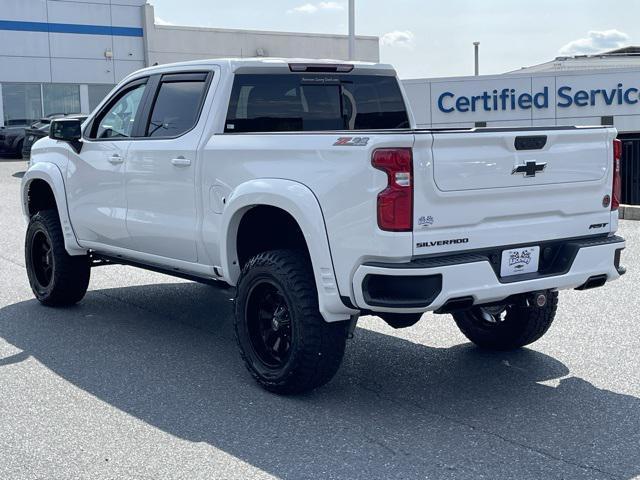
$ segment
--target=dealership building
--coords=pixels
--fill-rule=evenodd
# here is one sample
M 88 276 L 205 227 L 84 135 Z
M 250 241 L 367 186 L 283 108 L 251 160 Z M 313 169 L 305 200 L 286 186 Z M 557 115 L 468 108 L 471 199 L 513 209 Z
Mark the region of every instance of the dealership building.
M 347 58 L 348 37 L 338 35 L 218 29 L 155 24 L 154 7 L 139 0 L 2 0 L 0 11 L 0 126 L 25 125 L 43 116 L 59 113 L 89 113 L 118 82 L 132 71 L 151 65 L 202 58 L 223 57 L 284 57 Z M 379 62 L 379 42 L 377 37 L 359 37 L 356 43 L 356 55 L 359 60 Z
M 0 11 L 0 126 L 26 125 L 43 116 L 61 113 L 89 113 L 121 79 L 135 70 L 156 64 L 215 57 L 293 57 L 346 59 L 348 55 L 348 37 L 338 35 L 220 29 L 156 24 L 153 6 L 142 0 L 2 0 Z M 640 47 L 628 47 L 597 55 L 557 58 L 549 62 L 498 75 L 403 80 L 418 126 L 425 128 L 581 125 L 614 125 L 623 141 L 623 201 L 640 205 Z M 358 36 L 356 43 L 356 59 L 366 61 L 379 62 L 379 38 Z
M 499 75 L 403 80 L 418 125 L 423 128 L 513 127 L 524 126 L 610 125 L 616 127 L 623 142 L 623 203 L 640 204 L 640 47 L 629 47 L 598 55 L 571 57 L 560 57 L 546 63 Z

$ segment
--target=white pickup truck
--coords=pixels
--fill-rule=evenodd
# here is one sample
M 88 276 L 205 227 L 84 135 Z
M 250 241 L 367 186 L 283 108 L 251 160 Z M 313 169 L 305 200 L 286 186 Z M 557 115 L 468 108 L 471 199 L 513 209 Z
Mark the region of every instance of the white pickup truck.
M 597 288 L 625 273 L 619 259 L 625 241 L 614 234 L 618 223 L 620 145 L 613 127 L 498 128 L 417 130 L 402 89 L 390 65 L 273 59 L 220 59 L 151 67 L 125 77 L 81 126 L 78 119 L 54 120 L 49 137 L 36 142 L 22 186 L 22 203 L 28 223 L 25 251 L 29 281 L 38 300 L 48 306 L 75 304 L 85 296 L 92 266 L 112 263 L 132 265 L 194 280 L 235 287 L 235 331 L 242 356 L 250 373 L 267 389 L 281 394 L 307 391 L 330 381 L 341 363 L 346 342 L 361 314 L 376 314 L 395 328 L 412 326 L 427 311 L 450 313 L 466 337 L 483 348 L 512 349 L 531 343 L 547 332 L 556 312 L 558 290 Z

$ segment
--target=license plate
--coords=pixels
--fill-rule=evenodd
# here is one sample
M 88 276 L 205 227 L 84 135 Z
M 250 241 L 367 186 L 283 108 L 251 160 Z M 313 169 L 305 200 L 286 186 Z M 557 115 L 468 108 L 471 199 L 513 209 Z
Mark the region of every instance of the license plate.
M 538 246 L 520 248 L 507 250 L 502 251 L 501 270 L 501 275 L 502 277 L 538 272 L 540 247 Z

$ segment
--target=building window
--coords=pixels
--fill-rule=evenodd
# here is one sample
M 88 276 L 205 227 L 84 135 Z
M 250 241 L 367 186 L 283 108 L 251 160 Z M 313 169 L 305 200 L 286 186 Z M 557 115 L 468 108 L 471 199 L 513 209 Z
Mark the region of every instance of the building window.
M 43 107 L 45 116 L 56 114 L 63 114 L 80 113 L 81 109 L 80 104 L 80 92 L 79 85 L 69 84 L 43 84 Z
M 2 83 L 2 97 L 4 116 L 4 122 L 5 126 L 21 125 L 29 125 L 42 116 L 41 88 L 40 84 Z
M 88 89 L 89 105 L 90 111 L 93 111 L 114 87 L 114 85 L 106 85 L 98 84 L 92 85 L 88 85 Z

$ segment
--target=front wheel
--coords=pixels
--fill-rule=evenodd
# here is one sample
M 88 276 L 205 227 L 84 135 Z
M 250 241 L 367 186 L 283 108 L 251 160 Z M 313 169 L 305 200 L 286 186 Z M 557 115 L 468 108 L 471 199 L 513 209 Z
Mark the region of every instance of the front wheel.
M 309 391 L 329 382 L 339 368 L 344 352 L 349 325 L 348 321 L 327 323 L 318 310 L 317 293 L 312 269 L 309 260 L 303 253 L 292 250 L 275 250 L 258 254 L 249 260 L 245 266 L 237 286 L 237 297 L 235 303 L 235 329 L 237 342 L 244 362 L 251 375 L 267 390 L 282 394 L 291 394 Z
M 498 350 L 510 350 L 522 347 L 538 340 L 547 332 L 555 317 L 558 301 L 558 291 L 548 291 L 546 304 L 542 307 L 531 305 L 523 298 L 517 304 L 501 306 L 478 306 L 453 314 L 454 320 L 461 331 L 470 341 L 483 348 Z
M 87 290 L 90 277 L 90 263 L 87 255 L 77 256 L 71 256 L 65 251 L 63 234 L 57 212 L 53 210 L 45 210 L 37 213 L 31 218 L 27 230 L 25 244 L 25 258 L 28 277 L 33 293 L 40 302 L 49 306 L 66 306 L 75 304 L 83 298 Z

